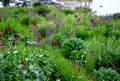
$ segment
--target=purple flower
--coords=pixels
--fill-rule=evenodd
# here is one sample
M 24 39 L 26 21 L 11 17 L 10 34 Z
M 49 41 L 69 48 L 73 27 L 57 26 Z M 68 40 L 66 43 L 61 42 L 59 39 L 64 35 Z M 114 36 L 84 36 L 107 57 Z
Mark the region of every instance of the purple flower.
M 49 27 L 48 29 L 47 27 L 46 32 L 49 37 L 50 35 L 51 37 L 52 33 Z
M 90 20 L 90 22 L 94 25 L 95 25 L 95 21 L 92 17 Z
M 54 18 L 50 17 L 49 16 L 48 21 L 52 21 L 53 19 Z
M 47 44 L 50 44 L 51 42 L 49 38 L 47 41 Z
M 20 35 L 19 35 L 15 33 L 15 34 L 12 35 L 12 37 L 16 39 L 20 38 Z
M 93 15 L 97 13 L 97 9 L 96 11 L 92 12 Z
M 71 31 L 72 30 L 68 30 L 68 35 Z
M 94 19 L 93 18 L 91 19 L 90 20 L 91 23 L 95 23 Z
M 80 18 L 78 18 L 77 21 L 80 22 Z
M 41 36 L 40 33 L 36 33 L 36 37 Z
M 51 12 L 51 10 L 48 10 L 48 12 Z
M 69 36 L 68 34 L 68 38 L 71 38 L 70 34 Z
M 13 38 L 16 38 L 17 36 L 16 32 L 14 35 L 13 33 Z
M 104 21 L 105 19 L 105 17 L 102 17 L 101 20 Z
M 43 13 L 42 16 L 45 17 L 46 15 L 46 13 Z
M 111 21 L 112 19 L 112 17 L 110 17 L 106 18 L 107 21 Z

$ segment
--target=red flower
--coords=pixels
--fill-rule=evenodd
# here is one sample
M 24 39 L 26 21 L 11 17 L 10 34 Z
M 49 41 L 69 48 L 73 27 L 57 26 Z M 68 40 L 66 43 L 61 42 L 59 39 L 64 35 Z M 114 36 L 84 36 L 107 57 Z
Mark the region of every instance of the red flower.
M 40 41 L 42 39 L 41 36 L 37 36 L 37 41 Z
M 25 65 L 27 63 L 25 61 L 21 61 L 20 64 Z
M 58 41 L 56 40 L 54 40 L 53 44 L 54 42 L 54 45 L 58 44 Z
M 2 32 L 0 30 L 0 38 L 2 38 Z
M 10 26 L 6 28 L 7 32 L 10 32 L 11 31 L 11 27 Z
M 4 46 L 4 44 L 0 43 L 0 47 Z
M 80 68 L 78 68 L 77 71 L 80 72 Z
M 72 64 L 72 68 L 75 69 L 76 69 L 76 65 L 74 64 Z
M 32 26 L 36 26 L 37 23 L 36 22 L 32 22 L 31 24 Z

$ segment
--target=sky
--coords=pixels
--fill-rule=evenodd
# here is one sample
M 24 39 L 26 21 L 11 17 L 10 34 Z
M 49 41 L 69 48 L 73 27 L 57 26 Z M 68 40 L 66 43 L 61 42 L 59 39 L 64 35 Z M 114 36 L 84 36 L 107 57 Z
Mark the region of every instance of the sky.
M 92 11 L 92 12 L 97 11 L 96 15 L 106 15 L 113 14 L 119 12 L 120 14 L 120 0 L 93 0 Z

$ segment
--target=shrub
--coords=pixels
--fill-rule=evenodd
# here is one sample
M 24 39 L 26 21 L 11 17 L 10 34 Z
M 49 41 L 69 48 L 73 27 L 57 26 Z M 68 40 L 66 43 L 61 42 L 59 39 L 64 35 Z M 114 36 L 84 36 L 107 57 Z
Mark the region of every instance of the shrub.
M 112 68 L 107 68 L 109 69 L 101 67 L 98 71 L 95 71 L 95 76 L 93 81 L 120 81 L 120 76 L 116 71 L 111 69 Z
M 71 39 L 66 39 L 62 44 L 62 52 L 65 57 L 70 59 L 74 62 L 80 64 L 78 65 L 82 65 L 84 62 L 85 57 L 85 53 L 83 51 L 84 45 L 83 41 L 79 38 L 69 38 Z
M 67 39 L 63 42 L 62 47 L 65 51 L 69 53 L 75 50 L 81 51 L 79 50 L 83 49 L 84 45 L 83 46 L 83 41 L 79 38 L 69 38 L 71 39 Z

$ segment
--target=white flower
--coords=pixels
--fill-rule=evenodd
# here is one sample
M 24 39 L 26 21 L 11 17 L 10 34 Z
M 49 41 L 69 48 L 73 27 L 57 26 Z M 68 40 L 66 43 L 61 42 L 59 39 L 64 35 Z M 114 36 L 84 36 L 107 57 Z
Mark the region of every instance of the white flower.
M 27 73 L 27 71 L 24 70 L 23 73 L 25 76 Z
M 22 69 L 24 67 L 21 63 L 19 66 L 18 64 L 18 69 Z
M 34 73 L 37 75 L 39 75 L 39 71 L 35 70 Z
M 44 55 L 40 54 L 35 55 L 39 57 L 39 58 L 44 57 L 42 56 Z
M 17 54 L 19 52 L 16 50 L 12 53 Z
M 59 79 L 55 80 L 58 81 L 62 81 Z
M 82 76 L 78 76 L 77 78 L 82 78 Z
M 31 71 L 34 71 L 34 66 L 32 65 L 30 65 L 29 68 Z
M 8 50 L 7 54 L 11 54 L 10 50 L 9 52 Z
M 40 78 L 38 78 L 33 81 L 40 81 Z

